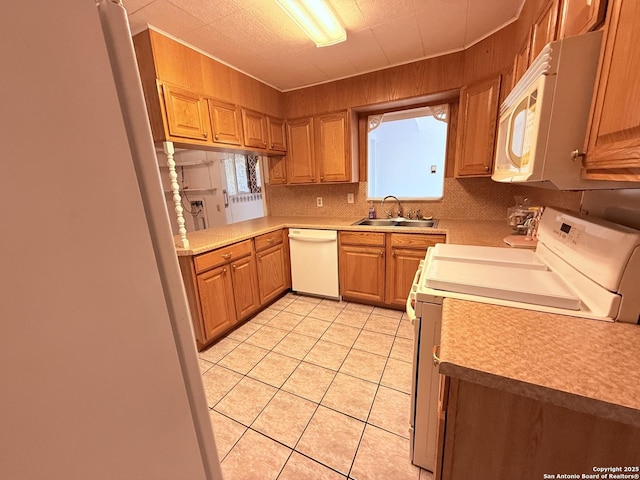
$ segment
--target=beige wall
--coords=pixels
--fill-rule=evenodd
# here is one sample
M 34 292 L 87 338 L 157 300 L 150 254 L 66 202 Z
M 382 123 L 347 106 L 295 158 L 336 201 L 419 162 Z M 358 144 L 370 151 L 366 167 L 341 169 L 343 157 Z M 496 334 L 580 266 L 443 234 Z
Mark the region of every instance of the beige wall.
M 457 219 L 499 219 L 506 218 L 506 209 L 515 204 L 514 195 L 522 195 L 531 199 L 531 204 L 561 207 L 578 210 L 581 197 L 581 192 L 559 192 L 530 187 L 517 186 L 497 183 L 488 178 L 473 178 L 463 179 L 445 178 L 444 200 L 428 202 L 403 202 L 404 211 L 420 209 L 425 216 L 431 215 L 436 218 Z M 279 186 L 266 186 L 267 202 L 270 215 L 335 216 L 340 217 L 367 216 L 369 205 L 366 199 L 366 182 L 356 184 Z M 356 201 L 352 204 L 347 203 L 347 193 L 353 193 Z M 316 199 L 323 196 L 323 207 L 316 207 Z M 375 205 L 379 216 L 383 215 L 378 201 Z

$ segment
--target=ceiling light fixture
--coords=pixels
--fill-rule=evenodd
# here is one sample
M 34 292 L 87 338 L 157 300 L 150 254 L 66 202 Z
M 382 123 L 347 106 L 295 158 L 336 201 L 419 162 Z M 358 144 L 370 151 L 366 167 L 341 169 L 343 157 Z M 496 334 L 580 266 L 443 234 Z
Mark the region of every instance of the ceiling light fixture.
M 345 41 L 347 37 L 345 29 L 342 26 L 331 8 L 324 0 L 274 0 L 297 24 L 314 42 L 319 47 L 330 46 Z

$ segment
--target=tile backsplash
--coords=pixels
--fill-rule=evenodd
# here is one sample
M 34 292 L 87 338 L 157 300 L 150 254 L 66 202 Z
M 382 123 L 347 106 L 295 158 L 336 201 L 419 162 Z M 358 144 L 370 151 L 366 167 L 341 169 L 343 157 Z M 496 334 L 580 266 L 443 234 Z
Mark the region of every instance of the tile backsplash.
M 506 209 L 515 204 L 514 195 L 529 197 L 531 205 L 553 206 L 576 210 L 580 208 L 581 192 L 561 192 L 536 188 L 497 183 L 488 178 L 470 178 L 464 179 L 446 178 L 444 185 L 444 198 L 439 201 L 430 201 L 418 202 L 402 201 L 404 212 L 420 210 L 423 215 L 447 219 L 487 219 L 496 220 L 506 218 Z M 325 216 L 340 217 L 364 217 L 368 216 L 369 204 L 366 198 L 366 182 L 354 184 L 302 185 L 292 186 L 282 185 L 266 187 L 269 215 Z M 380 201 L 374 203 L 379 218 L 384 215 L 380 208 Z M 316 197 L 323 197 L 323 207 L 316 206 Z M 354 193 L 354 204 L 347 203 L 347 196 Z

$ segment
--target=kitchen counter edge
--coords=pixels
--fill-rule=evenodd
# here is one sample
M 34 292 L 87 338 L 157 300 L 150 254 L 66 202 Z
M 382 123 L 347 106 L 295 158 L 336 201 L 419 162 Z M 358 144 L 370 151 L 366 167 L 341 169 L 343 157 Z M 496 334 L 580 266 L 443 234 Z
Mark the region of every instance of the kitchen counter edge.
M 359 221 L 363 217 L 329 217 L 269 216 L 227 225 L 187 233 L 190 247 L 186 249 L 179 246 L 180 240 L 179 236 L 174 237 L 177 256 L 191 256 L 200 254 L 238 242 L 284 228 L 303 228 L 348 231 L 358 231 L 390 233 L 438 234 L 447 236 L 447 243 L 471 243 L 479 245 L 496 246 L 506 246 L 501 240 L 512 232 L 504 220 L 452 220 L 440 219 L 437 228 L 407 227 L 379 227 L 353 224 Z
M 637 354 L 637 346 L 640 342 L 640 326 L 618 322 L 608 322 L 446 298 L 443 303 L 443 318 L 440 351 L 440 373 L 446 375 L 577 411 L 640 427 L 640 358 Z

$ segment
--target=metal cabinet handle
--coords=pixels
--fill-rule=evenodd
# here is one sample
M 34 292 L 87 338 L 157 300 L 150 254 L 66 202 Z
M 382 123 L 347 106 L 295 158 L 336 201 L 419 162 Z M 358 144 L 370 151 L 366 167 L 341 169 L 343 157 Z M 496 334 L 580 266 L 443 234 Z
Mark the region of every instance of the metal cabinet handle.
M 489 166 L 485 165 L 484 170 L 485 172 L 489 172 Z
M 237 265 L 235 264 L 233 264 L 232 267 L 233 269 L 237 269 Z
M 203 137 L 206 138 L 208 137 L 208 132 L 204 131 L 206 132 L 203 132 Z
M 274 148 L 274 143 L 271 143 L 270 148 L 274 149 L 272 148 Z
M 221 254 L 222 258 L 226 260 L 230 259 L 232 255 L 232 253 L 228 253 L 226 254 Z
M 219 140 L 219 136 L 217 133 L 214 138 L 216 139 L 214 140 Z
M 578 160 L 579 158 L 582 162 L 585 159 L 586 155 L 586 153 L 585 152 L 581 152 L 577 149 L 571 152 L 571 160 L 574 162 Z
M 267 243 L 271 243 L 273 242 L 273 238 L 267 238 L 266 241 Z
M 434 345 L 432 351 L 433 363 L 436 368 L 441 362 L 441 361 L 438 355 L 439 355 L 439 353 L 440 345 Z
M 382 250 L 381 252 L 380 250 L 380 255 L 383 256 L 384 254 L 384 250 Z
M 223 273 L 226 273 L 227 272 L 227 268 L 223 268 Z

